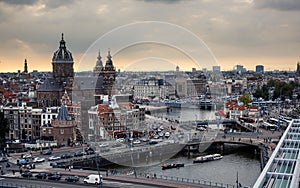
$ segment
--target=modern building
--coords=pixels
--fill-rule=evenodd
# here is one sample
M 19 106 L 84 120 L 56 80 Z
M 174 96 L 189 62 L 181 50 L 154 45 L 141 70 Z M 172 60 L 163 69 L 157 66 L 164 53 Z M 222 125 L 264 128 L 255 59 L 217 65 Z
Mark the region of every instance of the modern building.
M 219 66 L 213 66 L 212 69 L 213 72 L 216 73 L 220 73 L 221 71 L 221 67 Z
M 264 66 L 262 65 L 257 65 L 256 68 L 256 73 L 264 74 Z
M 237 73 L 242 73 L 246 72 L 246 70 L 243 65 L 237 65 L 234 67 L 234 71 L 239 72 Z

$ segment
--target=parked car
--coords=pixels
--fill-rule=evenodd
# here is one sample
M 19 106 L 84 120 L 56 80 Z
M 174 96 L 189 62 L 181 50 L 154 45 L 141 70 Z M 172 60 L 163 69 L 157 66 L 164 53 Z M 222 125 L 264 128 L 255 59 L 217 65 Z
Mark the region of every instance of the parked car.
M 72 158 L 73 156 L 69 154 L 63 154 L 62 156 L 61 154 L 61 159 L 63 159 Z
M 134 144 L 140 144 L 141 142 L 141 141 L 137 139 L 138 140 L 134 140 L 133 143 Z
M 52 151 L 51 150 L 47 150 L 42 154 L 47 155 L 51 155 L 52 153 Z
M 23 177 L 32 177 L 32 173 L 29 171 L 25 171 L 20 175 Z
M 150 145 L 153 145 L 158 144 L 158 141 L 157 141 L 153 139 L 152 138 L 149 142 Z
M 78 151 L 74 153 L 74 156 L 77 157 L 81 156 L 86 155 L 86 152 L 82 151 Z
M 59 156 L 52 155 L 54 156 L 50 156 L 48 159 L 49 161 L 53 161 L 61 159 L 61 157 Z
M 32 158 L 32 154 L 25 154 L 23 155 L 22 156 L 23 159 L 28 159 Z
M 30 164 L 30 161 L 27 159 L 18 159 L 17 161 L 17 165 L 21 166 L 24 165 Z
M 72 182 L 78 182 L 79 181 L 79 177 L 75 175 L 69 175 L 71 176 L 67 176 L 65 179 L 65 181 Z
M 45 162 L 45 158 L 41 157 L 35 157 L 33 160 L 34 163 L 38 163 Z
M 10 160 L 8 158 L 4 157 L 0 160 L 0 163 L 4 162 L 8 162 Z
M 171 137 L 170 136 L 170 132 L 165 132 L 164 136 L 167 138 Z
M 46 179 L 47 178 L 47 174 L 43 172 L 39 172 L 35 177 L 38 179 Z

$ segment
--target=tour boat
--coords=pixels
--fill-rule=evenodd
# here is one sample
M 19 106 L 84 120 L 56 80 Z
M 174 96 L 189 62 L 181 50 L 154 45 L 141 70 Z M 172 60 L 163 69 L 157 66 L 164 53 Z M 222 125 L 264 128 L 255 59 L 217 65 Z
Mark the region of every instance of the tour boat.
M 162 171 L 163 170 L 174 168 L 184 167 L 184 164 L 180 163 L 175 163 L 177 164 L 171 163 L 173 164 L 164 164 L 160 167 L 162 167 Z
M 213 155 L 200 156 L 196 158 L 193 162 L 196 163 L 201 163 L 211 161 L 218 160 L 223 158 L 224 157 L 219 154 L 211 154 Z

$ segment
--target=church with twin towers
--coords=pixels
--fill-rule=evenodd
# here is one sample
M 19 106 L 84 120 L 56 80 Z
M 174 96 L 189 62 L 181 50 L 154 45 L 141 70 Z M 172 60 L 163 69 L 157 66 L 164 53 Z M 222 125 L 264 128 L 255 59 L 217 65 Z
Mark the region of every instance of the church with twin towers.
M 108 52 L 107 59 L 105 65 L 103 64 L 101 55 L 100 57 L 100 50 L 97 58 L 96 64 L 93 70 L 93 76 L 75 76 L 73 65 L 74 65 L 74 61 L 71 52 L 67 49 L 66 42 L 64 38 L 64 34 L 62 34 L 61 39 L 59 43 L 59 47 L 54 53 L 52 59 L 52 76 L 45 78 L 44 82 L 39 87 L 37 90 L 37 100 L 39 107 L 45 107 L 60 106 L 60 100 L 66 91 L 72 100 L 98 101 L 95 96 L 103 95 L 107 95 L 111 96 L 112 88 L 115 81 L 116 73 L 116 69 L 113 64 L 112 57 L 109 49 Z

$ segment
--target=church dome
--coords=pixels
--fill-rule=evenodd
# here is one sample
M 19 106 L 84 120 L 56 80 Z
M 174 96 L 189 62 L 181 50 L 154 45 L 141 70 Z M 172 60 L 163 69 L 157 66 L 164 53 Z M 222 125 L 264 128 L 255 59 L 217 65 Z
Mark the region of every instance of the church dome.
M 71 52 L 67 50 L 63 36 L 63 33 L 62 35 L 62 40 L 61 38 L 59 49 L 55 52 L 54 53 L 52 60 L 53 63 L 73 63 L 72 53 Z

